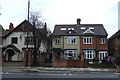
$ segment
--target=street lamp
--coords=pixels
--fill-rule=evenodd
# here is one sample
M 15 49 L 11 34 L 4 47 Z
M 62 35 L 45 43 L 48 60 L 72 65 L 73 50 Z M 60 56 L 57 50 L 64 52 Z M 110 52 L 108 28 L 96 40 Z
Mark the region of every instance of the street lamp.
M 26 31 L 27 32 L 26 43 L 26 66 L 28 66 L 28 33 L 29 21 L 29 14 L 30 4 L 30 0 L 28 0 L 28 23 Z

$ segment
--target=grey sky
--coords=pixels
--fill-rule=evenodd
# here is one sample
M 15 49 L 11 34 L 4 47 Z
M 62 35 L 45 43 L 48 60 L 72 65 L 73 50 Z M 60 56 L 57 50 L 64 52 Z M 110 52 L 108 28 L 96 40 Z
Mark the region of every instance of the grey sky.
M 53 31 L 55 23 L 56 24 L 76 24 L 76 20 L 77 18 L 81 18 L 81 24 L 103 24 L 109 35 L 109 37 L 115 33 L 118 29 L 118 1 L 120 0 L 31 0 L 30 9 L 30 10 L 37 11 L 41 11 L 43 17 L 45 22 L 47 22 L 49 29 Z M 13 23 L 15 27 L 24 20 L 27 19 L 27 1 L 29 0 L 0 0 L 0 4 L 2 8 L 0 11 L 3 14 L 1 15 L 0 16 L 0 23 L 6 30 L 8 27 L 10 22 L 12 22 Z

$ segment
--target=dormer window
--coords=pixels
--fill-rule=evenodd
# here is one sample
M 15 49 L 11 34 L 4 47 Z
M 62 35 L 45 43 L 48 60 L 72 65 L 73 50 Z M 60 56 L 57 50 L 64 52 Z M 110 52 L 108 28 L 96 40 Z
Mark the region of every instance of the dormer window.
M 66 32 L 68 33 L 76 33 L 76 31 L 71 29 Z
M 74 28 L 68 28 L 68 30 L 74 30 Z

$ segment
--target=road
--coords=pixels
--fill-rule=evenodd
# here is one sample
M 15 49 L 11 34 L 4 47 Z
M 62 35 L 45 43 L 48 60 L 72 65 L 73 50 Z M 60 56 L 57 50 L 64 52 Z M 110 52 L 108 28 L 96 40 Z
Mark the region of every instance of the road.
M 118 74 L 114 73 L 100 73 L 96 72 L 88 73 L 84 72 L 70 73 L 52 73 L 48 72 L 48 73 L 43 72 L 39 73 L 29 73 L 25 72 L 27 73 L 23 72 L 4 72 L 6 73 L 2 73 L 2 78 L 3 76 L 2 80 L 55 80 L 53 79 L 58 80 L 120 80 L 117 78 L 119 78 Z

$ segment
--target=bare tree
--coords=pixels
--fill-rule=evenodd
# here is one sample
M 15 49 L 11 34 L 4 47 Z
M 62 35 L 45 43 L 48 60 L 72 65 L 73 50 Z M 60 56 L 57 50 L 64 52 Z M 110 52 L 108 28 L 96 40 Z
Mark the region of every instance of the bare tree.
M 42 17 L 40 13 L 41 12 L 31 12 L 30 15 L 30 20 L 29 20 L 31 24 L 32 24 L 34 28 L 32 32 L 33 36 L 33 43 L 34 47 L 33 52 L 33 65 L 38 65 L 37 58 L 37 53 L 39 49 L 39 48 L 41 45 L 41 41 L 47 36 L 44 30 L 43 32 L 44 27 L 45 29 L 46 23 L 45 26 L 43 20 L 42 22 Z

